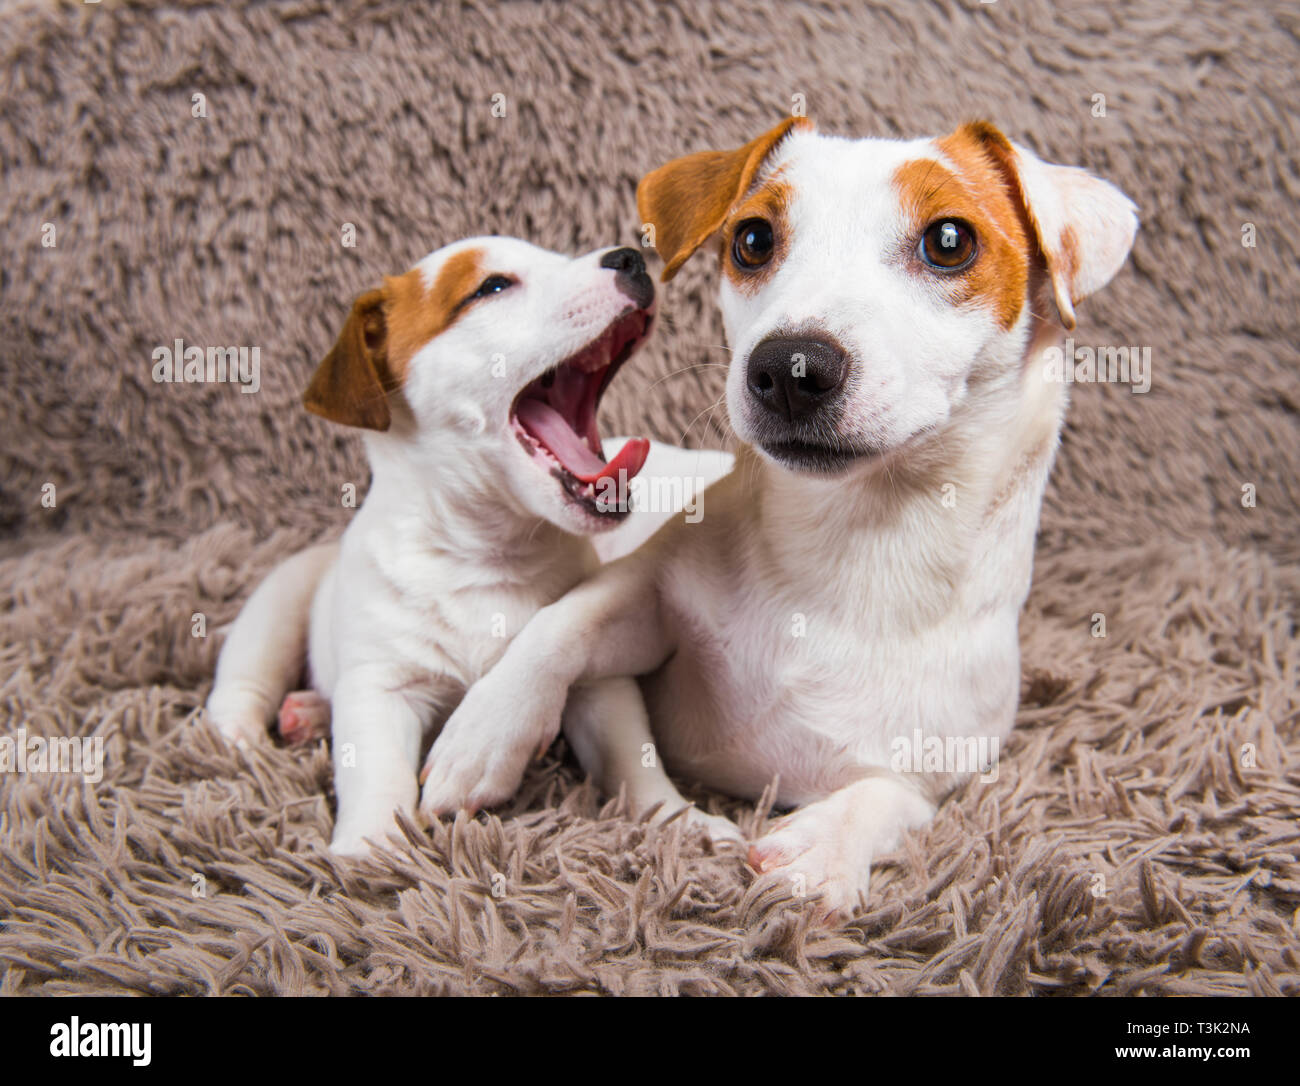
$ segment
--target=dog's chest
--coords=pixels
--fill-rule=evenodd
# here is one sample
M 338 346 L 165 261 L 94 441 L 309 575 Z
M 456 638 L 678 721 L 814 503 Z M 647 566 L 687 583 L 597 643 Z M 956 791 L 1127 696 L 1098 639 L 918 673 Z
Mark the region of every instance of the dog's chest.
M 879 663 L 862 642 L 828 626 L 826 616 L 813 616 L 784 600 L 749 598 L 744 602 L 679 616 L 675 631 L 679 646 L 670 661 L 644 684 L 657 738 L 672 769 L 734 794 L 756 796 L 779 774 L 783 799 L 793 802 L 837 788 L 857 775 L 873 724 L 881 715 Z
M 393 624 L 391 632 L 395 650 L 420 669 L 448 673 L 468 686 L 493 667 L 513 638 L 542 606 L 551 601 L 548 594 L 530 588 L 480 586 L 473 588 L 448 589 L 436 596 L 429 596 L 404 609 L 402 618 Z
M 887 589 L 873 603 L 862 597 L 871 614 L 740 579 L 721 582 L 714 576 L 707 588 L 684 581 L 674 586 L 672 612 L 677 649 L 666 665 L 644 683 L 655 733 L 670 769 L 733 794 L 756 797 L 779 775 L 779 803 L 805 803 L 852 782 L 868 767 L 888 767 L 896 740 L 920 729 L 927 735 L 1004 734 L 1012 722 L 1018 687 L 1018 654 L 1014 608 L 976 617 L 959 612 L 915 631 L 877 620 L 893 606 Z
M 370 639 L 387 658 L 407 669 L 442 675 L 467 687 L 488 671 L 537 610 L 558 598 L 580 579 L 584 570 L 580 554 L 557 553 L 531 562 L 498 568 L 487 561 L 477 564 L 449 560 L 444 554 L 418 545 L 397 546 L 405 540 L 368 538 L 368 573 L 352 596 L 363 612 Z

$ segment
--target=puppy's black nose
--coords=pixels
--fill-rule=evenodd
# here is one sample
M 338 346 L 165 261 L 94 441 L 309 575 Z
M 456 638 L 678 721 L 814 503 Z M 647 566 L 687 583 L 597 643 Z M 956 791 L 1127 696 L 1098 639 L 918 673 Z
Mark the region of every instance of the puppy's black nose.
M 644 260 L 638 251 L 629 247 L 622 247 L 609 251 L 603 255 L 600 262 L 600 267 L 631 274 L 643 274 L 646 270 Z
M 837 346 L 824 340 L 790 337 L 771 337 L 757 344 L 749 356 L 746 375 L 749 392 L 764 408 L 789 421 L 807 418 L 834 398 L 842 386 L 848 369 L 844 352 Z
M 622 247 L 603 254 L 599 267 L 614 270 L 616 274 L 615 284 L 638 308 L 646 308 L 654 299 L 654 289 L 653 282 L 647 273 L 643 257 L 637 250 L 629 247 Z

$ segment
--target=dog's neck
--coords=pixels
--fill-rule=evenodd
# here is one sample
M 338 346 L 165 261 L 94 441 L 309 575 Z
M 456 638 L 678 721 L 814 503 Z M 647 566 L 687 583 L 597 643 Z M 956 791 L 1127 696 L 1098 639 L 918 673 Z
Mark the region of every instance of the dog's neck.
M 373 475 L 366 503 L 374 501 L 384 508 L 386 517 L 417 531 L 421 549 L 444 560 L 480 570 L 495 569 L 509 581 L 527 582 L 545 568 L 572 562 L 584 562 L 593 553 L 589 540 L 571 534 L 520 507 L 491 467 L 457 455 L 453 450 L 431 451 L 401 433 L 365 435 Z

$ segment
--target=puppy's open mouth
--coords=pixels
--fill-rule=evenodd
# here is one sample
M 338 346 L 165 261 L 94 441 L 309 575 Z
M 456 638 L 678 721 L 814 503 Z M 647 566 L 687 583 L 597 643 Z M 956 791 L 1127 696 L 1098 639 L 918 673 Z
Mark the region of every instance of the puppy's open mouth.
M 596 418 L 599 400 L 618 369 L 647 337 L 653 317 L 647 310 L 629 308 L 594 340 L 522 389 L 511 410 L 511 424 L 523 447 L 556 476 L 570 497 L 594 513 L 605 516 L 627 512 L 625 497 L 618 501 L 608 501 L 609 482 L 621 484 L 641 470 L 649 451 L 649 441 L 639 438 L 629 440 L 611 461 L 605 460 Z

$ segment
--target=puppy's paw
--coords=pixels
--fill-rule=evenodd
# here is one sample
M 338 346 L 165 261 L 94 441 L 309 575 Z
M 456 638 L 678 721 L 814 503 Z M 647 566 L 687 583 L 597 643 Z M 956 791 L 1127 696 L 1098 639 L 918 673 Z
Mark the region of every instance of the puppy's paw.
M 331 709 L 329 701 L 313 690 L 303 690 L 289 693 L 285 696 L 278 713 L 277 728 L 281 738 L 287 745 L 300 745 L 326 737 L 330 734 Z
M 367 825 L 355 823 L 349 825 L 337 824 L 330 845 L 330 851 L 339 856 L 350 858 L 364 858 L 396 847 L 396 838 L 399 828 L 394 817 Z
M 257 700 L 225 695 L 218 693 L 210 697 L 205 709 L 207 720 L 233 746 L 244 748 L 267 742 L 269 737 L 261 703 Z
M 754 843 L 748 853 L 749 864 L 759 875 L 771 880 L 787 880 L 796 899 L 814 896 L 819 899 L 815 907 L 818 918 L 830 924 L 848 920 L 866 898 L 869 884 L 870 858 L 845 830 L 842 822 L 834 818 L 835 808 L 815 804 L 798 811 L 777 823 L 771 832 Z
M 422 784 L 419 813 L 427 821 L 463 809 L 471 813 L 506 802 L 517 790 L 533 751 L 527 746 L 493 744 L 483 738 L 461 733 L 450 737 L 445 731 L 430 750 L 420 777 Z
M 527 692 L 521 705 L 520 693 L 488 678 L 473 686 L 431 747 L 420 775 L 422 788 L 419 812 L 428 821 L 463 808 L 473 812 L 507 801 L 518 788 L 530 760 L 543 755 L 559 731 L 559 707 L 552 714 L 527 703 Z
M 700 810 L 692 805 L 687 811 L 683 818 L 688 825 L 701 829 L 709 839 L 716 851 L 734 852 L 743 850 L 746 844 L 746 840 L 741 830 L 731 821 L 723 816 L 713 815 Z
M 364 837 L 351 833 L 341 833 L 336 829 L 335 833 L 330 842 L 330 851 L 338 856 L 349 858 L 363 858 L 370 855 L 374 850 L 371 842 Z

